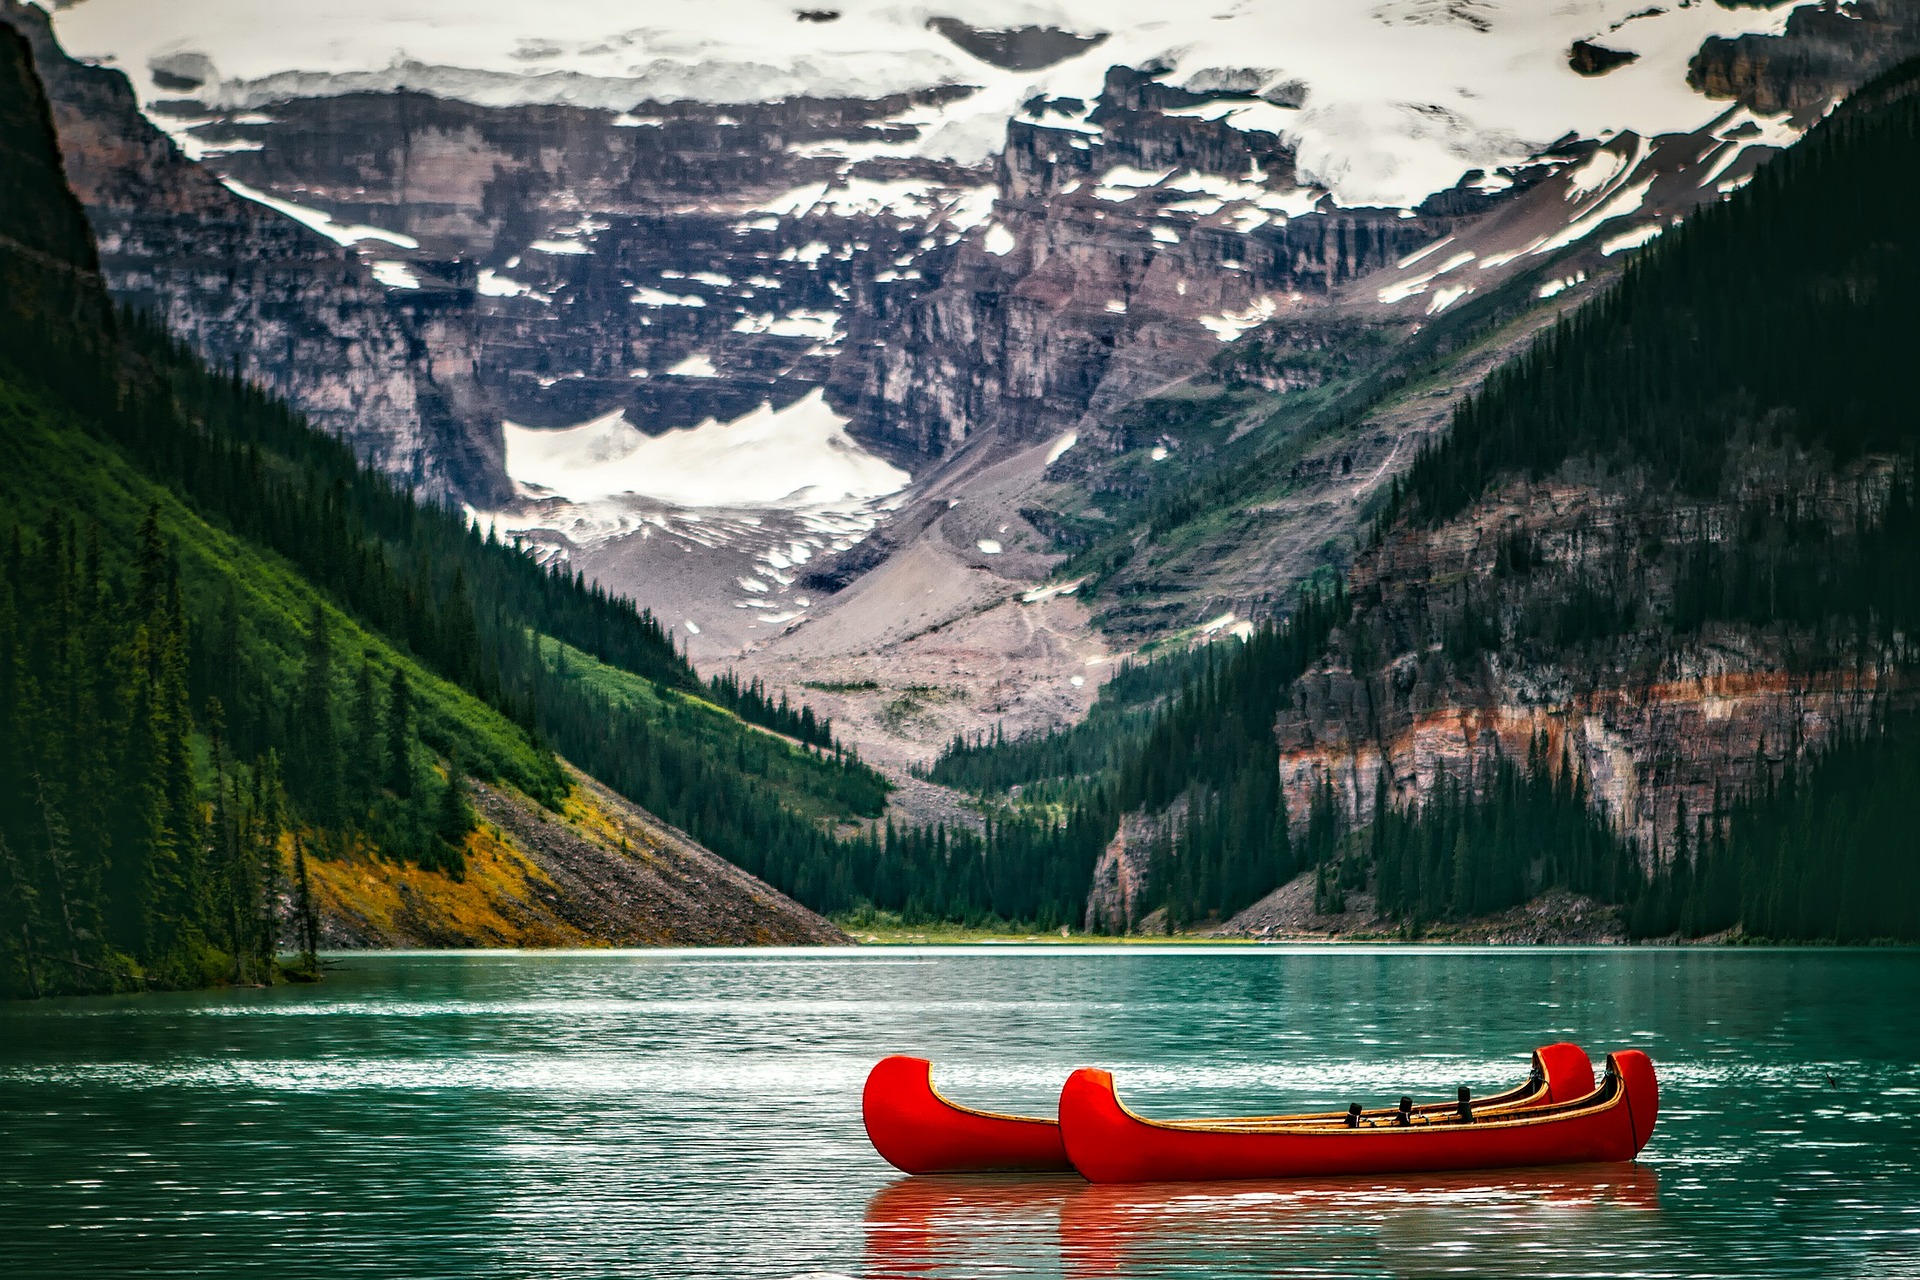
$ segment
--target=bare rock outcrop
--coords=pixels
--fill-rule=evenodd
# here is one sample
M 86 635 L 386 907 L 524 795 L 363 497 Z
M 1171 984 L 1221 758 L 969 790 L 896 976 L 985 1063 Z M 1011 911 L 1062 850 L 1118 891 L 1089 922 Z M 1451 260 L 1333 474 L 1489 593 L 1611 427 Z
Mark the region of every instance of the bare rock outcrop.
M 1794 7 L 1780 36 L 1755 35 L 1710 38 L 1689 63 L 1688 83 L 1710 97 L 1733 100 L 1757 113 L 1768 115 L 1817 109 L 1907 57 L 1920 39 L 1920 7 L 1909 0 L 1859 0 L 1844 6 L 1830 2 Z

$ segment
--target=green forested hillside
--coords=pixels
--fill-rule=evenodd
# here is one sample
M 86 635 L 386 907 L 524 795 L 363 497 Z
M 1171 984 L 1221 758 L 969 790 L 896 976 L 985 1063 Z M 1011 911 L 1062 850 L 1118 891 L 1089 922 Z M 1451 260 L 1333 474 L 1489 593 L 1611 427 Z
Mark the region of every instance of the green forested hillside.
M 1635 932 L 1701 934 L 1739 925 L 1765 936 L 1831 938 L 1920 937 L 1920 860 L 1899 782 L 1920 763 L 1912 717 L 1901 692 L 1914 675 L 1913 626 L 1920 621 L 1920 400 L 1907 373 L 1913 299 L 1920 294 L 1920 172 L 1920 65 L 1906 64 L 1866 87 L 1785 157 L 1762 169 L 1736 199 L 1700 214 L 1631 266 L 1621 283 L 1496 376 L 1457 416 L 1452 433 L 1418 460 L 1397 498 L 1397 518 L 1430 525 L 1460 512 L 1504 475 L 1545 476 L 1572 462 L 1675 505 L 1712 499 L 1736 506 L 1739 519 L 1658 548 L 1670 589 L 1648 599 L 1628 592 L 1598 608 L 1533 610 L 1503 629 L 1488 602 L 1465 600 L 1455 657 L 1526 646 L 1616 655 L 1730 626 L 1779 638 L 1802 668 L 1872 671 L 1878 701 L 1865 732 L 1809 765 L 1793 761 L 1757 795 L 1727 796 L 1707 813 L 1678 811 L 1648 860 L 1661 867 L 1649 887 L 1630 879 L 1614 896 L 1632 901 Z M 1491 824 L 1525 808 L 1519 800 L 1494 805 L 1460 837 L 1468 873 L 1497 861 Z M 1595 834 L 1570 827 L 1536 847 L 1556 868 L 1549 882 L 1583 885 L 1560 867 Z
M 116 315 L 104 296 L 87 223 L 62 178 L 48 113 L 23 42 L 0 29 L 0 436 L 0 992 L 31 993 L 272 978 L 277 934 L 313 932 L 301 874 L 305 859 L 356 848 L 460 877 L 469 773 L 558 804 L 569 788 L 553 748 L 624 771 L 620 781 L 716 850 L 748 865 L 827 862 L 832 822 L 879 813 L 887 790 L 876 774 L 832 748 L 828 725 L 726 678 L 703 684 L 649 616 L 474 532 L 457 513 L 423 506 L 258 391 L 207 369 L 138 316 Z M 561 648 L 621 680 L 631 696 L 609 697 L 542 657 Z M 742 715 L 815 744 L 798 746 L 744 721 Z

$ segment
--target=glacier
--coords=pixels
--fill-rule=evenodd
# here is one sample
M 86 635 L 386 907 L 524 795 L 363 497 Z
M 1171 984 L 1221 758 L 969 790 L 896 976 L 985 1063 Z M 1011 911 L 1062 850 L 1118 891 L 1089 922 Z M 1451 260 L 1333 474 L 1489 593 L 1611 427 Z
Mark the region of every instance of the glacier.
M 1297 150 L 1302 173 L 1346 205 L 1408 206 L 1455 184 L 1465 171 L 1517 163 L 1557 137 L 1629 130 L 1646 137 L 1701 128 L 1717 109 L 1686 86 L 1686 62 L 1709 36 L 1780 32 L 1794 6 L 1727 8 L 1703 1 L 1651 7 L 1643 0 L 1261 0 L 1197 0 L 1171 21 L 1164 0 L 968 0 L 965 20 L 978 30 L 1048 27 L 1107 38 L 1041 70 L 1008 70 L 977 58 L 928 24 L 942 9 L 877 0 L 841 0 L 835 21 L 800 21 L 787 0 L 709 0 L 610 7 L 601 0 L 475 0 L 455 6 L 428 0 L 332 0 L 321 6 L 262 6 L 255 0 L 84 0 L 50 8 L 61 39 L 75 52 L 128 71 L 145 107 L 190 100 L 233 111 L 296 97 L 406 89 L 492 106 L 557 101 L 624 112 L 646 101 L 758 102 L 803 96 L 873 98 L 941 85 L 972 86 L 972 93 L 924 113 L 919 134 L 900 153 L 978 164 L 1001 148 L 1006 122 L 1034 97 L 1093 99 L 1109 65 L 1158 68 L 1176 85 L 1243 87 L 1266 98 L 1227 117 L 1235 126 L 1280 132 Z M 1571 41 L 1598 37 L 1639 54 L 1638 61 L 1596 78 L 1577 75 L 1566 61 Z

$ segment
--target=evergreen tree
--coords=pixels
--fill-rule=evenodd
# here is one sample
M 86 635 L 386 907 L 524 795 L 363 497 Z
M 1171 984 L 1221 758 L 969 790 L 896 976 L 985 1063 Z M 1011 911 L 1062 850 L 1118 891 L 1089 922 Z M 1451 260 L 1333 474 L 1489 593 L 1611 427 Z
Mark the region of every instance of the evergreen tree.
M 330 627 L 326 609 L 317 603 L 310 612 L 296 715 L 296 738 L 301 748 L 296 781 L 315 822 L 327 826 L 337 823 L 343 814 L 342 763 L 335 718 Z
M 396 666 L 390 681 L 384 723 L 385 743 L 386 787 L 404 800 L 412 795 L 414 778 L 412 757 L 414 736 L 411 692 L 405 668 Z
M 436 837 L 442 842 L 442 867 L 455 879 L 464 879 L 466 866 L 464 849 L 467 836 L 474 828 L 475 818 L 467 797 L 466 783 L 460 763 L 457 758 L 449 762 L 445 785 L 442 789 L 435 830 Z

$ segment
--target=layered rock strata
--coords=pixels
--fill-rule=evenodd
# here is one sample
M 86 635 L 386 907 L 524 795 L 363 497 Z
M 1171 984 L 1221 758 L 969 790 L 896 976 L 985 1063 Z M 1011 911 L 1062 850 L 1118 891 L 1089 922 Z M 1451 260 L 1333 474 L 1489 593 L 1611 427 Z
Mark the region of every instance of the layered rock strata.
M 1756 505 L 1785 504 L 1845 535 L 1886 490 L 1892 463 L 1880 458 L 1824 480 L 1810 493 L 1785 465 L 1719 503 L 1676 503 L 1629 497 L 1587 478 L 1509 487 L 1468 514 L 1429 531 L 1406 531 L 1360 559 L 1352 576 L 1357 605 L 1352 626 L 1335 635 L 1327 661 L 1300 679 L 1276 726 L 1291 813 L 1305 815 L 1314 789 L 1328 779 L 1351 822 L 1366 824 L 1383 781 L 1396 807 L 1419 803 L 1442 773 L 1471 784 L 1489 779 L 1497 758 L 1524 765 L 1539 739 L 1555 768 L 1563 758 L 1585 781 L 1595 807 L 1645 851 L 1672 846 L 1678 816 L 1720 812 L 1793 762 L 1913 696 L 1895 673 L 1897 638 L 1815 636 L 1788 626 L 1717 622 L 1676 634 L 1666 619 L 1680 581 L 1681 547 L 1723 539 Z M 1518 547 L 1525 547 L 1526 567 L 1514 569 Z

